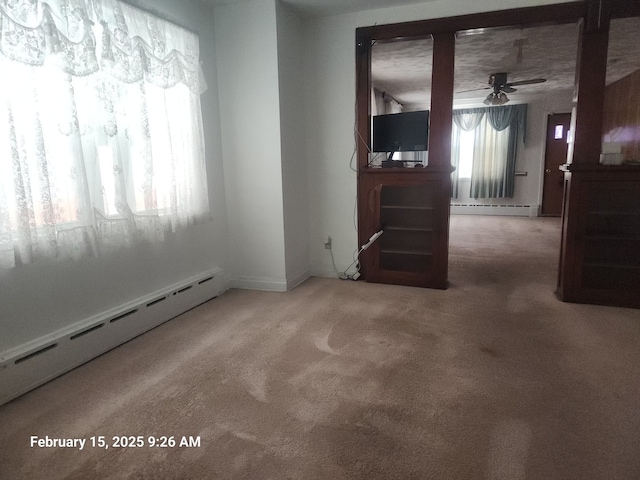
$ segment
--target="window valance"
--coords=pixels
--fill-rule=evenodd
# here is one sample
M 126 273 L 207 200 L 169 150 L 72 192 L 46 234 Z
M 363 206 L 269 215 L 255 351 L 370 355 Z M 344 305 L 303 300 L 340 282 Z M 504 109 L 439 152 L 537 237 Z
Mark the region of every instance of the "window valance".
M 42 65 L 46 62 L 52 62 L 71 75 L 84 76 L 102 70 L 127 83 L 137 82 L 144 77 L 147 81 L 163 88 L 171 87 L 184 82 L 193 92 L 201 93 L 206 89 L 200 73 L 198 36 L 193 33 L 117 0 L 0 0 L 0 55 L 12 60 L 31 65 Z
M 493 129 L 500 132 L 508 127 L 513 127 L 517 139 L 521 134 L 524 143 L 526 140 L 526 130 L 527 104 L 516 104 L 514 105 L 457 109 L 453 111 L 453 119 L 455 124 L 463 130 L 467 131 L 475 129 L 480 123 L 484 115 L 487 115 L 487 119 Z

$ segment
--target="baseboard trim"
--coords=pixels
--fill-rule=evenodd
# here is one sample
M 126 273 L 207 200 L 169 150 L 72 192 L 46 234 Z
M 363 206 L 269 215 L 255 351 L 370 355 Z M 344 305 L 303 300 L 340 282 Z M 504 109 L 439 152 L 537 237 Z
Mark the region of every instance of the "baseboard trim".
M 297 275 L 293 276 L 293 278 L 287 281 L 287 291 L 289 291 L 293 289 L 311 277 L 310 271 L 309 270 L 305 270 Z
M 47 335 L 0 353 L 0 405 L 5 403 L 90 360 L 183 313 L 223 293 L 225 289 L 222 269 L 213 269 L 175 284 L 76 323 Z
M 523 216 L 534 217 L 538 216 L 538 205 L 507 205 L 471 204 L 451 204 L 450 214 L 455 215 L 485 215 L 508 216 Z
M 330 278 L 339 278 L 339 273 L 332 267 L 317 266 L 319 267 L 312 268 L 311 272 L 311 276 L 315 277 Z
M 249 290 L 284 292 L 289 291 L 296 287 L 312 276 L 309 270 L 305 270 L 289 278 L 263 277 L 251 277 L 247 276 L 227 277 L 226 282 L 227 288 L 233 288 Z
M 232 288 L 265 291 L 286 292 L 288 288 L 287 280 L 280 278 L 258 277 L 235 277 L 228 280 L 228 287 Z

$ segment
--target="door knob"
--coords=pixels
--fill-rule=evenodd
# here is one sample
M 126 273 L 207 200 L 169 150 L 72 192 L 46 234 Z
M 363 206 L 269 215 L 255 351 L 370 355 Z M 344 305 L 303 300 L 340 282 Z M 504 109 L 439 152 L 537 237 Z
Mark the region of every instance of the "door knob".
M 553 171 L 550 169 L 546 169 L 545 171 L 546 173 L 550 173 Z

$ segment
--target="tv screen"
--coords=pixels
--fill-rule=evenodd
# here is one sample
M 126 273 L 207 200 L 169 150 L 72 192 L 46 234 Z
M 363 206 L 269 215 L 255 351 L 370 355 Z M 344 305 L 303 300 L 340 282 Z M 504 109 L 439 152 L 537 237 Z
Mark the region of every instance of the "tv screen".
M 373 116 L 373 152 L 379 152 L 414 151 L 426 151 L 428 147 L 429 110 L 419 111 Z

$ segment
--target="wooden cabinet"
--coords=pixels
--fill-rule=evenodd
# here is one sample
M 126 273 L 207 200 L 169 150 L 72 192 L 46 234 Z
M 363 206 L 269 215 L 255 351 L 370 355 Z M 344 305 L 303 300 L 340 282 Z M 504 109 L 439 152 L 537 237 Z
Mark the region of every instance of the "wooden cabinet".
M 565 168 L 567 177 L 567 193 L 572 200 L 566 207 L 570 209 L 564 220 L 565 237 L 561 257 L 561 276 L 558 293 L 563 300 L 578 302 L 635 307 L 640 307 L 640 166 L 634 165 L 610 166 L 582 166 L 570 165 Z
M 607 182 L 591 185 L 587 208 L 582 283 L 586 289 L 610 289 L 636 291 L 640 296 L 640 183 L 624 181 L 622 182 Z
M 360 176 L 360 223 L 363 227 L 361 243 L 378 230 L 385 231 L 374 244 L 361 255 L 362 272 L 367 281 L 437 288 L 447 288 L 448 236 L 450 185 L 450 169 L 443 171 L 427 169 L 418 171 L 414 169 L 374 169 Z
M 431 82 L 431 102 L 429 121 L 428 162 L 424 168 L 372 168 L 369 156 L 371 151 L 370 72 L 371 49 L 380 27 L 364 27 L 356 30 L 356 69 L 357 101 L 356 116 L 358 171 L 358 236 L 360 245 L 364 245 L 373 234 L 383 228 L 384 232 L 360 257 L 361 271 L 366 281 L 445 289 L 447 285 L 449 216 L 451 192 L 451 144 L 455 43 L 455 30 L 431 32 L 428 28 L 418 36 L 424 37 L 431 36 L 433 40 L 433 66 Z M 399 36 L 393 27 L 382 35 L 394 39 Z

